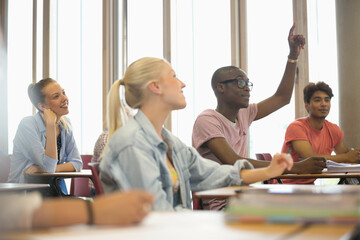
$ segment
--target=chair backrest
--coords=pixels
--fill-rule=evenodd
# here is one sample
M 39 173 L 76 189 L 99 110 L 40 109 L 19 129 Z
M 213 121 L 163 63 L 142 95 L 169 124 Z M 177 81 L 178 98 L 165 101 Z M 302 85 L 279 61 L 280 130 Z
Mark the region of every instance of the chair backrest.
M 70 194 L 72 195 L 84 197 L 90 197 L 89 179 L 87 178 L 73 178 L 71 179 Z M 81 156 L 83 163 L 83 169 L 89 169 L 89 165 L 87 165 L 91 162 L 92 156 L 93 155 L 81 155 Z
M 257 160 L 271 161 L 272 159 L 272 155 L 269 153 L 256 153 L 255 155 Z M 272 180 L 268 180 L 262 182 L 265 184 L 275 184 L 277 181 L 273 179 Z
M 269 153 L 256 153 L 258 154 L 254 154 L 256 155 L 256 159 L 259 160 L 271 161 L 272 159 L 272 155 Z
M 0 183 L 5 183 L 7 182 L 10 171 L 10 167 L 11 159 L 9 155 L 0 155 Z
M 93 181 L 95 189 L 96 196 L 98 196 L 104 194 L 103 186 L 102 185 L 99 176 L 99 162 L 93 162 L 88 164 L 92 172 Z
M 193 210 L 200 210 L 204 209 L 202 208 L 201 199 L 197 198 L 194 198 L 194 193 L 196 192 L 192 192 L 193 208 Z

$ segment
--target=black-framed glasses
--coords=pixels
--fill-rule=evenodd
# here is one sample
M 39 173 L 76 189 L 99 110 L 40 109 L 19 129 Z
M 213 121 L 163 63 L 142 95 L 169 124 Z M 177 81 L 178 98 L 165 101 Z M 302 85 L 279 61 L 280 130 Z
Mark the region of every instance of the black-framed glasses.
M 236 78 L 234 79 L 230 79 L 219 82 L 220 83 L 227 83 L 235 81 L 237 81 L 237 87 L 241 89 L 245 88 L 247 85 L 249 89 L 251 92 L 253 85 L 253 83 L 240 78 Z

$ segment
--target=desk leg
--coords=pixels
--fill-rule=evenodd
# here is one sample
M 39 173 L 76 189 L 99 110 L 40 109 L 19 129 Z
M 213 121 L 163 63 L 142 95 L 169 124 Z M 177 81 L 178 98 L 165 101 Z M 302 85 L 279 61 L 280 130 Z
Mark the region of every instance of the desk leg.
M 337 183 L 340 184 L 345 184 L 346 178 L 341 178 L 339 182 Z
M 354 178 L 348 177 L 350 178 L 341 178 L 338 184 L 342 184 L 355 185 L 359 185 L 360 183 L 360 178 Z

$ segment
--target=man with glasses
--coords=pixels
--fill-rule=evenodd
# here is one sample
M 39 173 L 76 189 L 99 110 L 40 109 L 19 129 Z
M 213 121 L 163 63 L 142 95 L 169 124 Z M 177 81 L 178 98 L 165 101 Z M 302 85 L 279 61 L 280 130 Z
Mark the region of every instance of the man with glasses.
M 197 118 L 193 127 L 192 144 L 202 156 L 222 164 L 232 164 L 240 158 L 249 160 L 255 168 L 268 166 L 269 162 L 250 159 L 246 158 L 248 145 L 248 130 L 252 122 L 260 119 L 288 104 L 290 101 L 293 90 L 297 59 L 305 44 L 305 38 L 301 35 L 294 35 L 295 23 L 290 30 L 288 38 L 290 52 L 283 77 L 277 90 L 272 96 L 256 104 L 249 104 L 250 92 L 253 86 L 245 72 L 237 67 L 233 66 L 222 67 L 215 71 L 212 78 L 211 84 L 217 100 L 217 106 L 215 110 L 209 109 L 202 112 Z M 325 165 L 320 159 L 309 158 L 293 166 L 292 173 L 321 172 Z M 212 199 L 208 201 L 203 201 L 203 208 L 207 209 L 218 210 L 224 207 L 226 202 L 223 200 Z

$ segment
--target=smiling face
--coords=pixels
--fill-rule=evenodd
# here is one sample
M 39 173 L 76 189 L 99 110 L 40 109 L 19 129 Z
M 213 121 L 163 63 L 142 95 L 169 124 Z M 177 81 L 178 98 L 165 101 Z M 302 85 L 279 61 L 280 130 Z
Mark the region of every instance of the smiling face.
M 69 113 L 68 106 L 69 101 L 68 98 L 65 93 L 64 89 L 56 82 L 52 82 L 47 85 L 47 86 L 43 88 L 42 92 L 45 96 L 45 103 L 42 103 L 42 107 L 50 109 L 57 115 L 58 119 L 62 116 L 67 114 Z
M 321 118 L 325 119 L 329 113 L 331 106 L 331 100 L 330 96 L 326 93 L 322 91 L 315 91 L 311 98 L 310 99 L 309 103 L 305 103 L 306 110 L 308 111 L 310 117 L 315 118 Z
M 170 105 L 171 110 L 174 110 L 181 109 L 185 108 L 186 104 L 185 96 L 183 94 L 183 90 L 182 90 L 186 85 L 181 81 L 177 78 L 175 73 L 171 66 L 167 63 L 164 62 L 164 67 L 160 77 L 159 86 L 161 87 L 162 91 L 162 98 L 166 103 Z
M 244 108 L 248 107 L 249 103 L 250 95 L 250 89 L 247 85 L 242 89 L 238 87 L 237 82 L 238 81 L 231 81 L 226 83 L 222 83 L 220 82 L 225 81 L 231 79 L 242 79 L 248 82 L 249 80 L 245 72 L 237 68 L 235 68 L 230 71 L 224 73 L 221 78 L 217 85 L 218 92 L 221 93 L 221 101 L 222 101 L 227 105 L 233 107 L 237 109 Z

